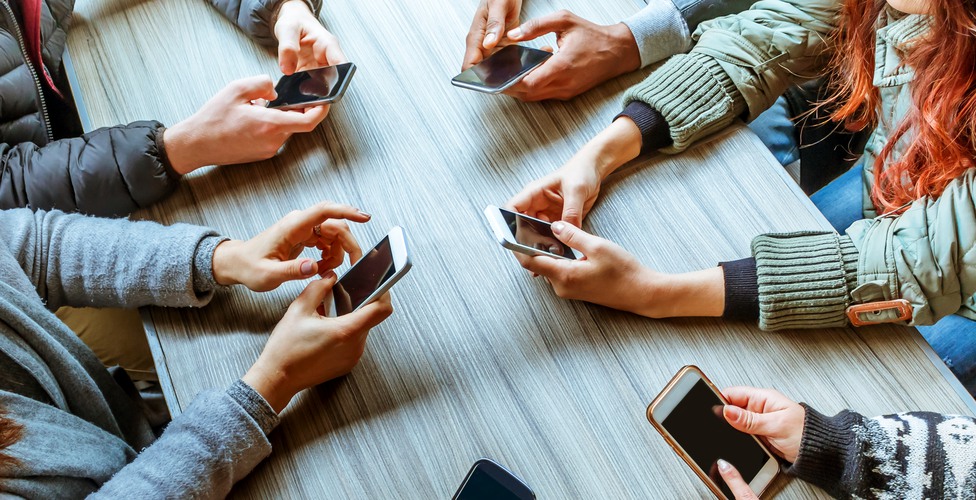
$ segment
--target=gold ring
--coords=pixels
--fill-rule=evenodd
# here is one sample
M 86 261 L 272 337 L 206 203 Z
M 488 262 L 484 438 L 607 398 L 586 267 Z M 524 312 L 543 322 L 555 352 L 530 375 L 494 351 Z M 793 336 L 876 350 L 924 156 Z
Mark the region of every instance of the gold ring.
M 321 237 L 322 235 L 320 225 L 317 225 L 313 227 L 313 232 L 317 237 Z

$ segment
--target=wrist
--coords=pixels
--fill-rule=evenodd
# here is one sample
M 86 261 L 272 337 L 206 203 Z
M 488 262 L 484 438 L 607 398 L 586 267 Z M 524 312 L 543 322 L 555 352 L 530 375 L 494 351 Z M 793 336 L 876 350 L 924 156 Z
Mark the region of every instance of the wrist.
M 634 121 L 626 117 L 621 117 L 613 122 L 592 140 L 585 145 L 581 153 L 590 155 L 594 165 L 601 180 L 605 178 L 623 165 L 640 155 L 642 139 L 641 131 Z
M 190 125 L 184 120 L 165 130 L 162 138 L 167 158 L 172 169 L 182 176 L 207 164 L 201 162 L 198 155 L 199 147 L 193 144 L 193 134 Z
M 284 0 L 279 6 L 272 18 L 272 27 L 276 27 L 279 20 L 284 16 L 286 17 L 292 15 L 308 15 L 314 17 L 310 3 L 305 0 Z M 272 29 L 273 33 L 276 30 Z
M 237 240 L 224 240 L 214 249 L 212 266 L 214 279 L 219 285 L 226 286 L 241 284 L 238 273 L 243 266 L 240 256 L 242 247 L 244 242 Z
M 641 288 L 648 291 L 643 294 L 646 301 L 640 314 L 655 318 L 682 317 L 720 317 L 724 309 L 724 275 L 720 266 L 692 272 L 669 275 L 646 270 L 642 275 L 642 281 L 646 284 Z
M 629 26 L 622 22 L 616 24 L 607 26 L 608 33 L 613 43 L 614 54 L 618 54 L 618 70 L 616 76 L 635 71 L 641 68 L 641 60 L 640 51 L 635 37 Z
M 290 389 L 285 382 L 285 376 L 279 371 L 266 369 L 263 365 L 260 357 L 255 363 L 241 379 L 245 383 L 255 390 L 259 394 L 260 394 L 276 413 L 280 414 L 289 403 L 297 392 Z

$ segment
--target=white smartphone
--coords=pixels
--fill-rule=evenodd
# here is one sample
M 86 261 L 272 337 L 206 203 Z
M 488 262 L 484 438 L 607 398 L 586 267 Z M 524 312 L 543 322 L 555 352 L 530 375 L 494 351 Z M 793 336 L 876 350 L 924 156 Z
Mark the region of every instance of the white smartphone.
M 718 472 L 717 460 L 721 458 L 734 465 L 752 489 L 760 496 L 780 471 L 778 461 L 763 443 L 755 437 L 738 431 L 725 421 L 721 410 L 727 402 L 721 393 L 696 366 L 684 366 L 647 408 L 647 419 L 663 436 L 668 443 L 694 471 L 719 499 L 733 499 L 734 496 Z
M 566 259 L 579 259 L 583 257 L 581 253 L 558 240 L 552 232 L 550 223 L 515 212 L 489 205 L 485 208 L 484 213 L 498 242 L 507 249 L 532 256 L 547 256 Z
M 501 93 L 517 83 L 530 72 L 540 66 L 554 54 L 542 50 L 516 45 L 509 45 L 502 48 L 479 63 L 464 71 L 452 79 L 452 84 L 459 87 L 486 93 L 494 94 Z
M 332 290 L 331 299 L 327 297 L 326 302 L 330 305 L 329 316 L 340 316 L 357 310 L 375 300 L 385 293 L 401 278 L 405 275 L 412 266 L 406 233 L 401 227 L 395 225 L 379 243 L 365 253 L 361 259 L 339 278 Z
M 284 76 L 278 81 L 275 87 L 277 98 L 268 104 L 269 108 L 286 110 L 299 109 L 327 104 L 338 101 L 344 94 L 356 70 L 355 63 L 344 63 L 338 65 L 311 69 Z

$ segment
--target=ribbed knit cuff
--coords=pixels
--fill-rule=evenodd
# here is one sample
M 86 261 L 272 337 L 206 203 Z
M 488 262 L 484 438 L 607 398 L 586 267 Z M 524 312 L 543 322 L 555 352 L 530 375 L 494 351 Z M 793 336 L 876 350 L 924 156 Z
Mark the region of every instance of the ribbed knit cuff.
M 698 139 L 727 127 L 734 119 L 746 110 L 746 102 L 732 80 L 716 60 L 710 56 L 693 51 L 689 54 L 674 55 L 646 79 L 628 90 L 624 97 L 625 106 L 634 101 L 644 102 L 661 113 L 670 128 L 673 145 L 662 151 L 674 154 L 685 149 Z
M 267 436 L 279 424 L 279 417 L 267 401 L 253 388 L 241 380 L 236 380 L 227 390 L 227 394 L 245 410 L 254 420 Z
M 208 293 L 222 286 L 216 282 L 213 273 L 213 257 L 216 247 L 221 243 L 230 239 L 222 236 L 207 236 L 200 241 L 197 246 L 193 261 L 193 282 L 194 290 L 198 295 Z
M 634 37 L 640 54 L 642 68 L 662 60 L 675 54 L 688 51 L 692 45 L 691 34 L 689 28 L 678 9 L 671 0 L 652 0 L 648 5 L 622 22 L 627 25 Z
M 833 417 L 826 417 L 807 405 L 800 403 L 806 410 L 803 433 L 798 456 L 793 465 L 786 469 L 787 473 L 821 488 L 837 498 L 842 489 L 840 486 L 849 458 L 857 446 L 853 426 L 864 419 L 858 414 L 845 410 Z
M 846 308 L 851 304 L 850 291 L 856 287 L 858 252 L 848 236 L 841 236 L 836 233 L 805 233 L 771 234 L 759 236 L 752 241 L 752 252 L 756 260 L 759 296 L 759 325 L 764 330 L 772 330 L 792 328 L 839 327 L 847 324 Z
M 628 117 L 636 123 L 641 132 L 642 139 L 641 154 L 667 147 L 672 144 L 669 127 L 667 123 L 659 112 L 645 103 L 638 101 L 632 101 L 621 113 L 614 117 L 614 121 L 621 117 Z
M 759 316 L 758 283 L 756 261 L 753 257 L 736 261 L 724 262 L 718 264 L 723 268 L 725 284 L 725 306 L 722 317 L 726 319 L 741 320 L 756 320 Z

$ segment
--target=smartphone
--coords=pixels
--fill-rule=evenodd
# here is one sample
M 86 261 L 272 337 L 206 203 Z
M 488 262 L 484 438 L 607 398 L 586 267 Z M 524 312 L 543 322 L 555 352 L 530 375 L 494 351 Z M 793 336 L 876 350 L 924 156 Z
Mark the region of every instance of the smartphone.
M 329 316 L 340 316 L 357 310 L 375 300 L 385 293 L 401 278 L 408 272 L 412 265 L 406 234 L 402 227 L 394 226 L 381 241 L 368 251 L 345 273 L 338 279 L 331 292 L 332 300 L 326 299 L 330 304 Z
M 489 459 L 480 459 L 474 463 L 457 491 L 453 496 L 453 500 L 532 500 L 536 498 L 530 488 L 520 479 L 501 465 Z
M 724 397 L 697 366 L 686 366 L 681 369 L 647 408 L 647 419 L 663 436 L 668 443 L 694 471 L 719 499 L 734 499 L 733 495 L 718 471 L 717 460 L 721 458 L 735 466 L 752 489 L 760 495 L 775 478 L 779 469 L 778 461 L 765 445 L 755 437 L 736 430 L 723 418 L 722 409 L 727 402 Z
M 552 232 L 550 223 L 515 212 L 489 205 L 485 208 L 484 213 L 498 242 L 507 249 L 532 256 L 539 256 L 543 255 L 557 258 L 572 259 L 579 259 L 583 257 L 581 253 L 558 240 Z
M 481 92 L 495 94 L 500 93 L 514 85 L 530 72 L 545 62 L 553 54 L 547 51 L 516 45 L 509 45 L 499 50 L 479 63 L 464 71 L 452 79 L 452 85 Z
M 269 103 L 268 107 L 282 110 L 299 109 L 336 102 L 340 99 L 345 92 L 356 70 L 355 63 L 344 63 L 337 65 L 300 71 L 282 77 L 274 87 L 278 97 Z

